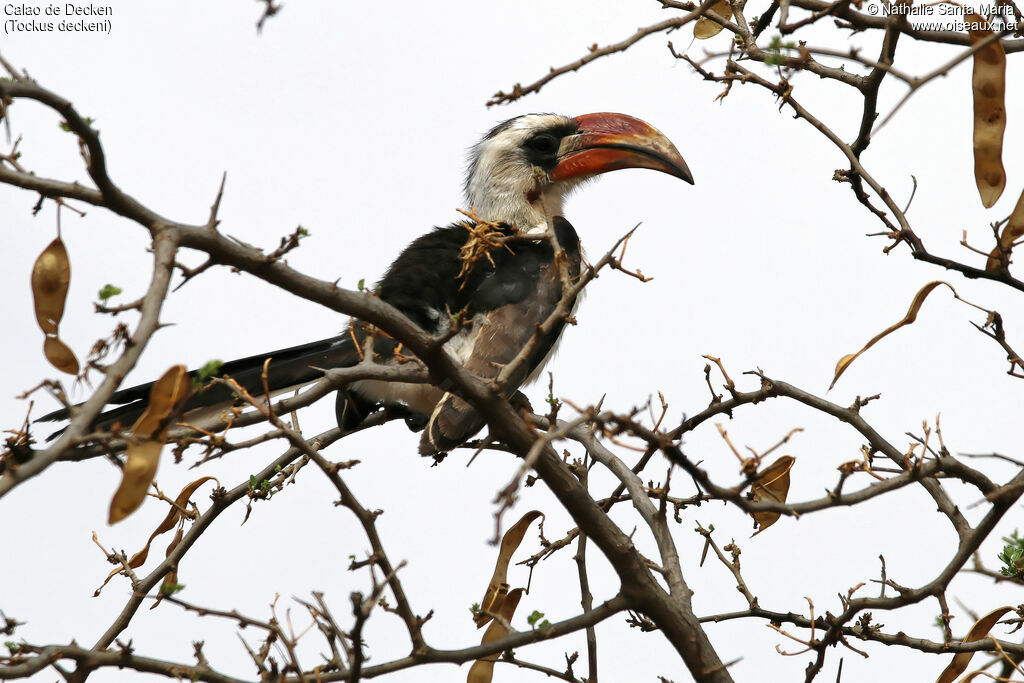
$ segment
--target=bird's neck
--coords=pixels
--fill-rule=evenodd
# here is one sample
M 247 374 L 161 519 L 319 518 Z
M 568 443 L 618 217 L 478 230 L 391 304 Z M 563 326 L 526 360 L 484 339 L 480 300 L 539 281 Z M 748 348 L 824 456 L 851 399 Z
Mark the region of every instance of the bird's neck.
M 550 186 L 539 191 L 528 187 L 494 187 L 474 188 L 469 194 L 468 200 L 479 218 L 483 220 L 505 223 L 515 227 L 520 233 L 528 234 L 547 231 L 553 217 L 563 215 L 563 195 Z

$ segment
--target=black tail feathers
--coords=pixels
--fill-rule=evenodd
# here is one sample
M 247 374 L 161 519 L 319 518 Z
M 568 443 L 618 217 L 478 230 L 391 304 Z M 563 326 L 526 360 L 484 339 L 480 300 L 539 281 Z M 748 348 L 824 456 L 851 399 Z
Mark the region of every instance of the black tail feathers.
M 263 371 L 266 360 L 271 359 L 267 369 L 267 385 L 272 393 L 315 381 L 324 375 L 321 369 L 353 366 L 360 360 L 350 335 L 346 333 L 335 337 L 232 361 L 223 364 L 215 374 L 219 376 L 230 376 L 243 388 L 254 395 L 264 395 Z M 110 405 L 117 406 L 98 415 L 93 427 L 106 430 L 118 423 L 128 428 L 145 410 L 153 382 L 117 391 L 111 398 Z M 186 412 L 202 408 L 227 407 L 237 402 L 238 398 L 228 385 L 216 384 L 195 392 L 188 400 L 184 408 Z M 61 409 L 41 417 L 37 421 L 60 421 L 68 419 L 68 409 Z M 189 373 L 194 380 L 198 371 L 194 370 Z M 347 420 L 356 419 L 352 414 Z M 62 430 L 50 436 L 58 436 Z

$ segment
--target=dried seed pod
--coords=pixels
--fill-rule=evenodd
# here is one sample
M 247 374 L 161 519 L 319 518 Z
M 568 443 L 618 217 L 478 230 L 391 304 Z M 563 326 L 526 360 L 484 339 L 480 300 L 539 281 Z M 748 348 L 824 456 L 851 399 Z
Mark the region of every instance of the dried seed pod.
M 180 405 L 191 395 L 191 379 L 184 365 L 176 365 L 169 369 L 152 385 L 146 410 L 138 419 L 131 430 L 134 435 L 140 438 L 153 439 L 163 441 Z
M 79 372 L 80 367 L 76 357 L 72 350 L 56 336 L 47 335 L 44 342 L 44 354 L 48 361 L 57 369 L 68 374 L 77 376 Z
M 541 512 L 534 510 L 524 514 L 518 522 L 507 530 L 502 539 L 494 571 L 480 606 L 482 610 L 473 617 L 478 629 L 491 620 L 490 616 L 484 614 L 483 610 L 497 614 L 505 597 L 502 587 L 508 588 L 506 581 L 508 568 L 512 556 L 521 543 L 530 524 L 536 519 L 543 516 Z
M 710 19 L 702 16 L 695 22 L 693 31 L 694 37 L 700 40 L 704 40 L 713 37 L 722 31 L 724 27 Z M 732 9 L 729 0 L 720 0 L 713 5 L 709 9 L 721 18 L 729 20 L 733 17 Z
M 493 675 L 493 667 L 500 655 L 491 655 L 475 662 L 468 672 L 467 683 L 491 683 Z M 518 588 L 509 592 L 496 613 L 506 622 L 510 622 L 521 599 L 524 589 Z M 494 621 L 488 628 L 481 641 L 481 645 L 491 643 L 504 637 L 510 633 L 501 621 Z
M 62 318 L 70 281 L 70 265 L 67 250 L 59 236 L 49 244 L 35 261 L 31 277 L 31 285 L 37 322 L 44 333 L 48 335 L 56 335 L 59 322 Z
M 133 426 L 131 432 L 135 438 L 129 441 L 126 449 L 127 457 L 120 484 L 111 502 L 109 523 L 113 524 L 125 518 L 140 506 L 155 475 L 159 458 L 168 430 L 182 405 L 191 393 L 191 381 L 184 366 L 180 365 L 171 368 L 152 385 L 148 406 Z
M 144 547 L 130 558 L 128 565 L 132 568 L 141 567 L 147 559 L 150 546 L 156 537 L 170 530 L 183 519 L 182 511 L 187 509 L 192 495 L 197 488 L 208 481 L 213 481 L 220 485 L 219 480 L 211 476 L 205 476 L 186 485 L 180 492 L 161 524 L 153 531 Z M 113 574 L 121 572 L 119 567 Z
M 1006 56 L 1001 41 L 997 40 L 974 53 L 972 87 L 974 102 L 974 136 L 975 178 L 983 205 L 988 208 L 995 204 L 1005 188 L 1006 176 L 1001 157 L 1006 120 L 1005 100 Z M 973 28 L 969 32 L 971 44 L 975 45 L 993 34 L 991 28 Z M 970 12 L 965 18 L 969 25 L 975 27 L 988 24 L 984 19 Z
M 787 455 L 779 458 L 759 474 L 753 484 L 751 491 L 751 500 L 756 502 L 764 500 L 781 503 L 785 503 L 790 486 L 790 472 L 796 459 L 791 456 Z M 759 534 L 777 521 L 782 513 L 767 511 L 752 513 L 758 530 L 754 535 Z
M 927 284 L 918 291 L 913 300 L 906 315 L 901 320 L 875 336 L 859 351 L 853 354 L 847 354 L 838 361 L 832 382 L 829 387 L 829 391 L 833 388 L 840 377 L 854 360 L 866 351 L 877 342 L 886 336 L 902 327 L 914 323 L 925 300 L 932 291 L 940 285 L 946 285 L 953 293 L 955 297 L 959 298 L 954 287 L 943 281 L 934 281 Z
M 1014 610 L 1012 606 L 998 608 L 978 619 L 963 638 L 961 642 L 966 643 L 974 642 L 986 638 L 991 630 L 1005 614 Z M 962 652 L 955 655 L 950 663 L 937 679 L 936 683 L 953 683 L 961 673 L 966 670 L 975 652 Z
M 987 261 L 986 270 L 991 271 L 998 270 L 1003 264 L 1004 259 L 1008 261 L 1010 252 L 1015 241 L 1024 236 L 1024 193 L 1023 191 L 1007 223 L 999 237 L 999 246 L 992 250 Z

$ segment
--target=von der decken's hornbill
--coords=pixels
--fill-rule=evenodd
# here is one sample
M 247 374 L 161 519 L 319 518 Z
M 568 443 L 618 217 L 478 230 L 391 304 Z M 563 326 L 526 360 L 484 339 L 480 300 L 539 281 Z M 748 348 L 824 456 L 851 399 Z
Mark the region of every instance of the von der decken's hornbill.
M 641 120 L 621 114 L 597 113 L 572 118 L 551 114 L 526 114 L 497 125 L 473 148 L 465 186 L 466 200 L 481 221 L 497 222 L 502 230 L 528 238 L 510 243 L 510 249 L 493 249 L 464 274 L 460 250 L 471 235 L 463 223 L 435 229 L 412 242 L 391 265 L 378 286 L 379 296 L 432 335 L 448 332 L 451 314 L 465 310 L 465 325 L 445 347 L 471 373 L 488 380 L 516 357 L 540 324 L 553 312 L 563 293 L 550 242 L 542 236 L 551 228 L 566 253 L 569 275 L 578 276 L 581 265 L 580 243 L 572 225 L 562 216 L 563 199 L 575 186 L 599 174 L 625 168 L 649 168 L 693 182 L 684 160 L 668 138 Z M 426 456 L 447 451 L 470 438 L 486 424 L 467 403 L 433 385 L 359 380 L 338 393 L 337 416 L 342 429 L 354 428 L 375 406 L 404 405 L 413 416 L 409 423 L 424 428 L 419 451 Z M 366 333 L 358 321 L 352 330 L 332 338 L 225 363 L 220 370 L 254 394 L 263 392 L 263 363 L 269 357 L 268 384 L 273 392 L 321 379 L 321 368 L 354 366 L 359 360 L 353 337 L 361 343 Z M 96 426 L 133 422 L 143 410 L 151 387 L 150 383 L 116 392 L 110 402 L 119 406 L 100 415 Z M 537 376 L 551 354 L 562 331 L 562 323 L 549 332 L 509 383 L 509 393 Z M 184 410 L 231 404 L 231 390 L 222 384 L 191 396 Z M 383 362 L 394 362 L 394 341 L 378 337 L 373 348 Z M 66 419 L 68 411 L 59 411 L 42 419 Z

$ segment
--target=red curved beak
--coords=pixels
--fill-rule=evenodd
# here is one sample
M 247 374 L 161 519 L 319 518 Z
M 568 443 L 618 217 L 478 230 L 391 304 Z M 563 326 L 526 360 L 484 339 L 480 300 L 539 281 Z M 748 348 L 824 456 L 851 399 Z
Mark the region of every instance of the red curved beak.
M 558 153 L 559 161 L 549 175 L 552 180 L 557 181 L 584 176 L 589 176 L 626 168 L 646 168 L 670 174 L 693 185 L 693 178 L 684 160 L 672 142 L 656 129 L 643 121 L 627 115 L 615 113 L 594 113 L 575 117 L 580 129 L 577 134 L 564 138 Z

